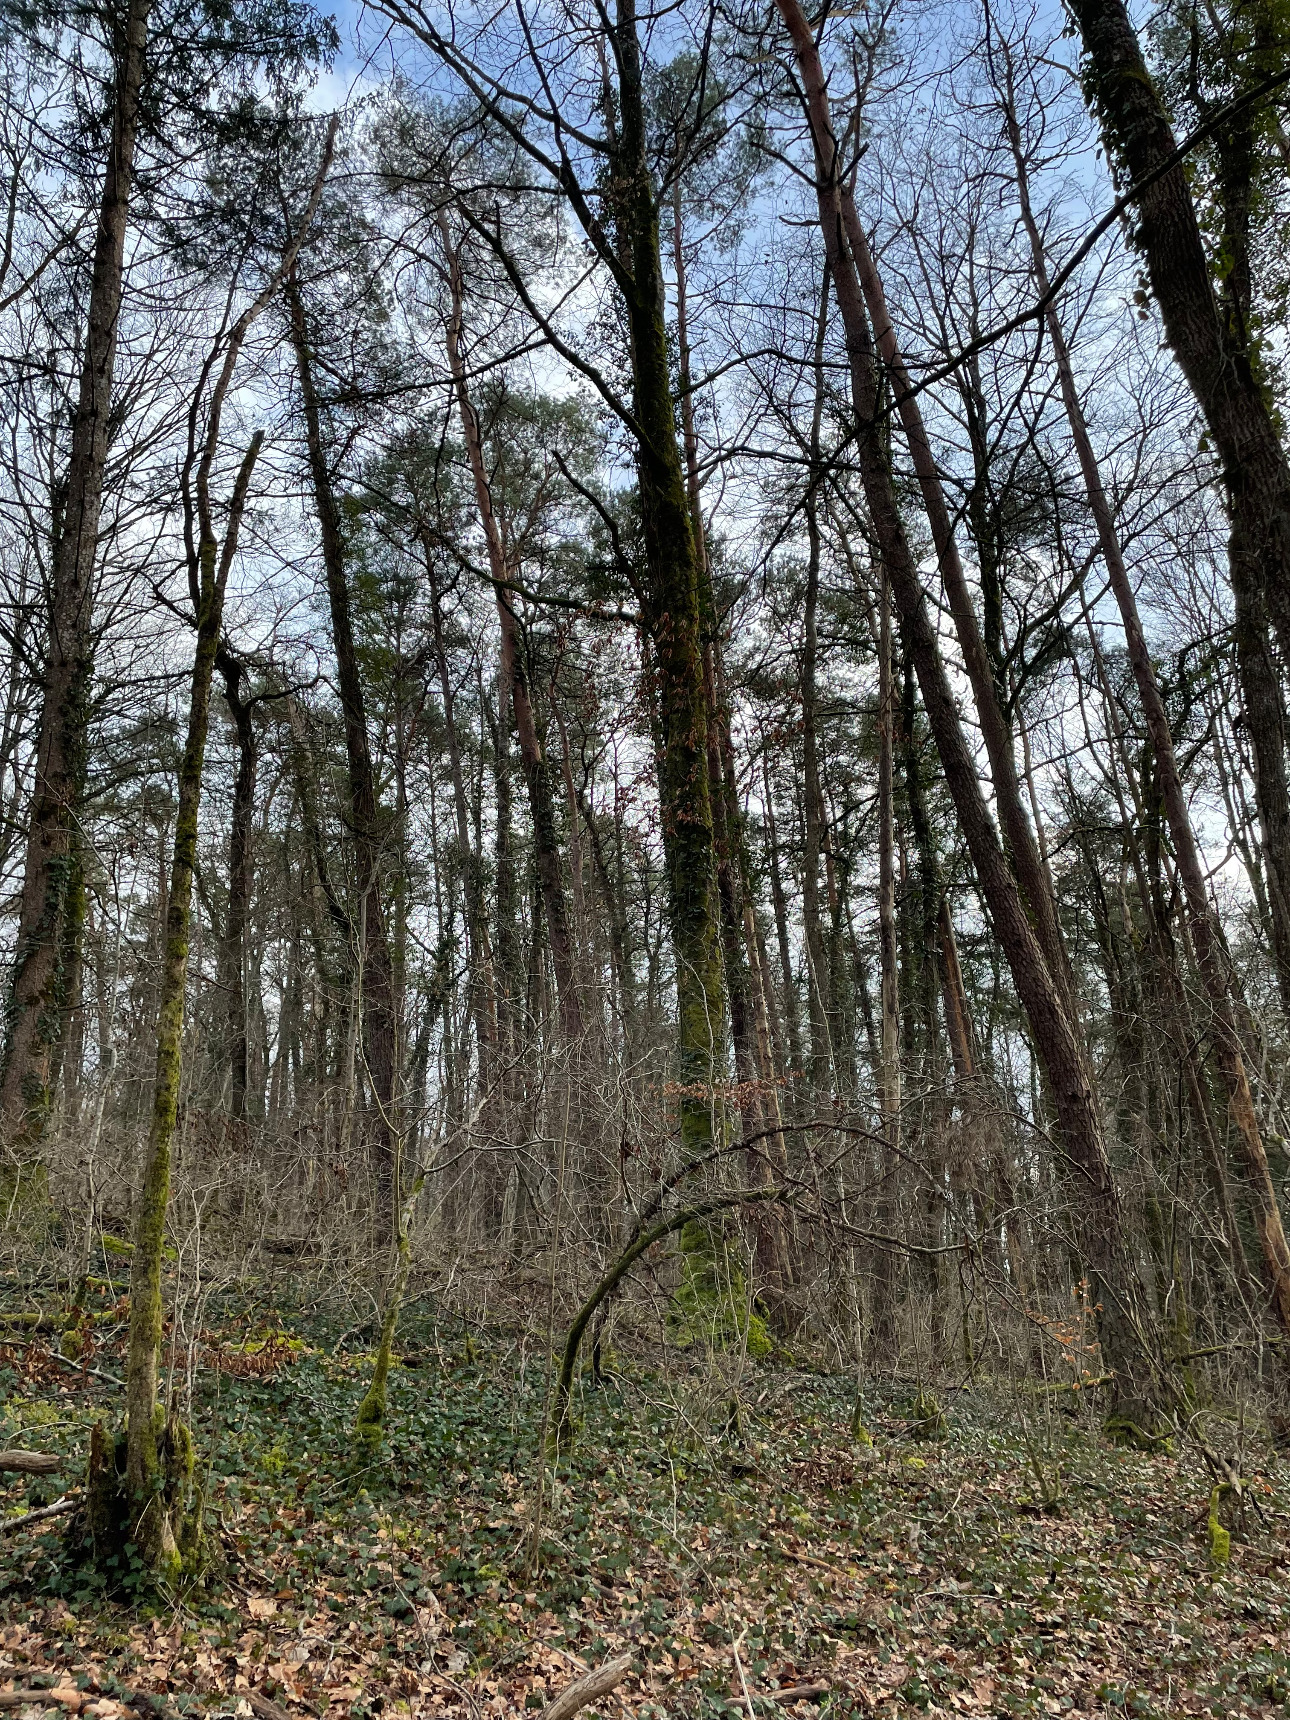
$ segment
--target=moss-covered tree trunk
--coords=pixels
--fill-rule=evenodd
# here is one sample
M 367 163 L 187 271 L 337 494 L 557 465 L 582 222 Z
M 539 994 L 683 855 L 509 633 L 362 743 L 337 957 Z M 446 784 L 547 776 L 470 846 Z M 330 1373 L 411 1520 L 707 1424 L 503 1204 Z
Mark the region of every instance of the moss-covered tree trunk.
M 136 1208 L 130 1292 L 129 1349 L 127 1371 L 127 1487 L 134 1540 L 146 1565 L 162 1580 L 175 1581 L 192 1550 L 191 1467 L 188 1437 L 167 1420 L 156 1396 L 163 1318 L 161 1278 L 173 1143 L 178 1111 L 192 888 L 197 855 L 198 819 L 213 673 L 222 627 L 224 596 L 249 482 L 264 434 L 257 431 L 243 461 L 233 494 L 222 553 L 210 526 L 207 506 L 200 543 L 200 595 L 186 743 L 180 768 L 174 844 L 168 890 L 160 986 L 154 1097 L 144 1174 Z
M 231 495 L 222 540 L 217 535 L 210 492 L 211 473 L 219 443 L 223 408 L 248 330 L 276 294 L 316 213 L 332 157 L 338 120 L 332 119 L 306 214 L 271 281 L 229 329 L 222 366 L 211 392 L 206 434 L 196 475 L 196 544 L 190 576 L 196 595 L 196 640 L 185 750 L 180 764 L 175 834 L 167 898 L 159 996 L 154 1094 L 146 1156 L 135 1216 L 126 1387 L 124 1510 L 112 1506 L 114 1470 L 101 1449 L 90 1457 L 90 1524 L 112 1522 L 135 1544 L 146 1567 L 162 1582 L 174 1581 L 196 1559 L 199 1513 L 192 1498 L 192 1447 L 187 1429 L 164 1413 L 157 1392 L 162 1325 L 162 1263 L 180 1085 L 192 886 L 197 856 L 198 821 L 213 675 L 221 636 L 225 596 L 252 474 L 264 434 L 255 434 L 241 464 Z M 99 1547 L 101 1556 L 120 1556 L 120 1545 Z
M 130 0 L 113 45 L 116 67 L 107 160 L 96 226 L 83 357 L 67 473 L 53 551 L 53 573 L 32 801 L 14 959 L 6 999 L 0 1083 L 0 1144 L 16 1168 L 30 1158 L 42 1135 L 54 1092 L 59 1046 L 65 1030 L 84 917 L 84 895 L 77 835 L 86 768 L 93 653 L 92 610 L 97 541 L 107 454 L 118 326 L 123 292 L 125 246 L 151 0 Z
M 637 472 L 647 576 L 645 615 L 652 651 L 659 729 L 659 788 L 678 1006 L 678 1093 L 683 1151 L 687 1157 L 712 1142 L 724 1069 L 725 1013 L 713 812 L 707 757 L 708 712 L 703 669 L 700 563 L 678 441 L 660 249 L 659 213 L 647 157 L 645 104 L 635 0 L 617 0 L 613 31 L 620 108 L 610 192 L 621 249 L 631 275 L 624 292 L 630 338 Z

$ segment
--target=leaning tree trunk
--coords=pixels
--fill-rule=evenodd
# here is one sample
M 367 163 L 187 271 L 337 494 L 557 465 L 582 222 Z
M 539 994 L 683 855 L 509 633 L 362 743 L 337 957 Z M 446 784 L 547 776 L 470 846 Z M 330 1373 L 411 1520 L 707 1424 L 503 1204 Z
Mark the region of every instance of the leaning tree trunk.
M 109 145 L 95 237 L 84 351 L 60 523 L 56 540 L 33 791 L 15 953 L 5 1012 L 3 1063 L 0 1072 L 0 1146 L 19 1167 L 40 1141 L 53 1097 L 58 1045 L 65 1030 L 84 917 L 84 895 L 77 833 L 86 766 L 93 653 L 92 618 L 93 587 L 124 272 L 124 254 L 151 0 L 130 0 L 119 42 Z
M 1110 584 L 1120 612 L 1132 668 L 1156 762 L 1157 775 L 1183 893 L 1193 946 L 1210 1010 L 1214 1058 L 1228 1100 L 1229 1114 L 1244 1163 L 1258 1231 L 1268 1294 L 1283 1331 L 1290 1337 L 1290 1252 L 1250 1088 L 1234 1005 L 1230 959 L 1221 925 L 1208 894 L 1205 872 L 1192 825 L 1167 713 L 1146 642 L 1132 584 L 1078 392 L 1058 308 L 1053 300 L 1042 236 L 1030 202 L 1028 175 L 1022 139 L 1010 87 L 1003 108 L 1014 160 L 1022 219 L 1029 241 L 1036 287 L 1047 304 L 1046 319 L 1064 404 Z
M 875 535 L 956 812 L 1053 1097 L 1066 1154 L 1079 1181 L 1080 1241 L 1099 1322 L 1099 1333 L 1121 1411 L 1134 1418 L 1149 1363 L 1139 1326 L 1140 1300 L 1123 1235 L 1121 1212 L 1106 1147 L 1097 1097 L 1079 1031 L 1068 1010 L 1066 990 L 1050 966 L 987 808 L 897 503 L 881 437 L 874 348 L 855 259 L 849 248 L 825 76 L 814 34 L 797 0 L 777 0 L 804 84 L 815 155 L 817 198 L 822 237 L 845 332 L 862 482 Z
M 1283 993 L 1290 997 L 1290 794 L 1286 779 L 1284 713 L 1268 636 L 1270 621 L 1284 657 L 1290 656 L 1290 475 L 1273 391 L 1261 370 L 1245 304 L 1231 300 L 1248 271 L 1248 164 L 1234 209 L 1227 170 L 1234 140 L 1220 124 L 1213 137 L 1220 159 L 1219 191 L 1224 272 L 1230 277 L 1222 304 L 1218 298 L 1184 162 L 1177 158 L 1176 138 L 1123 0 L 1069 0 L 1086 55 L 1085 85 L 1114 163 L 1129 186 L 1142 186 L 1134 199 L 1134 241 L 1142 254 L 1169 344 L 1201 410 L 1222 467 L 1230 517 L 1229 568 L 1236 612 L 1237 656 L 1255 762 L 1256 784 L 1275 930 L 1274 943 Z M 1249 110 L 1232 117 L 1231 128 L 1249 124 Z
M 882 283 L 849 187 L 839 187 L 840 218 L 872 323 L 878 349 L 897 392 L 900 417 L 932 534 L 938 567 L 981 724 L 1000 821 L 1011 864 L 1023 894 L 1046 961 L 1074 1024 L 1076 1020 L 1073 980 L 1050 883 L 1022 797 L 1010 728 L 1005 716 L 992 657 L 981 635 L 954 533 L 951 514 L 922 415 L 887 308 Z

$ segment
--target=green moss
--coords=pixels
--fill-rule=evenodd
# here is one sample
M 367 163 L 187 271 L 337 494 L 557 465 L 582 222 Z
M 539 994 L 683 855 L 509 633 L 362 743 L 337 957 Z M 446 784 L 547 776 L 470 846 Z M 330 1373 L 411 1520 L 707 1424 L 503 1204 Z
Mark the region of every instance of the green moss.
M 864 1422 L 863 1415 L 863 1393 L 857 1385 L 849 1426 L 850 1438 L 862 1450 L 870 1452 L 873 1448 L 874 1442 Z
M 921 1388 L 906 1406 L 906 1413 L 911 1423 L 910 1432 L 915 1439 L 931 1441 L 943 1438 L 946 1428 L 944 1410 L 932 1393 Z
M 1103 1423 L 1103 1433 L 1110 1443 L 1149 1453 L 1162 1454 L 1172 1450 L 1170 1428 L 1144 1425 L 1153 1421 L 1151 1412 L 1142 1406 L 1126 1405 L 1113 1410 Z
M 774 1344 L 764 1317 L 749 1306 L 745 1274 L 732 1257 L 719 1227 L 706 1220 L 692 1220 L 681 1229 L 678 1241 L 683 1264 L 682 1280 L 673 1300 L 671 1328 L 674 1341 L 684 1349 L 701 1343 L 717 1350 L 744 1344 L 749 1355 L 761 1360 L 773 1354 Z
M 1210 1561 L 1216 1571 L 1226 1567 L 1230 1560 L 1231 1546 L 1231 1534 L 1220 1520 L 1220 1508 L 1223 1501 L 1232 1491 L 1230 1483 L 1220 1483 L 1211 1492 L 1208 1515 L 1208 1538 Z
M 361 1402 L 355 1419 L 354 1436 L 359 1447 L 374 1455 L 383 1443 L 387 1408 L 387 1383 L 388 1367 L 382 1368 L 379 1360 L 367 1391 Z
M 156 1590 L 170 1595 L 204 1575 L 207 1559 L 203 1530 L 204 1498 L 196 1480 L 196 1447 L 188 1424 L 158 1408 L 155 1431 L 157 1468 L 152 1489 L 142 1497 L 131 1488 L 128 1475 L 128 1436 L 124 1427 L 112 1431 L 101 1420 L 92 1427 L 84 1512 L 72 1522 L 68 1536 L 117 1589 Z

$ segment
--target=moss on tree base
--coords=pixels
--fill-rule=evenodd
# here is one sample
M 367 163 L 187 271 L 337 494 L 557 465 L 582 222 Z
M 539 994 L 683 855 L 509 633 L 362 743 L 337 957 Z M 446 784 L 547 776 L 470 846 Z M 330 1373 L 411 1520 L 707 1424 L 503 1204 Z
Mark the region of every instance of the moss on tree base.
M 112 1431 L 101 1421 L 93 1425 L 84 1506 L 69 1526 L 67 1542 L 105 1578 L 111 1589 L 135 1591 L 148 1588 L 170 1591 L 202 1578 L 209 1566 L 203 1528 L 203 1496 L 195 1480 L 195 1449 L 190 1428 L 176 1416 L 167 1417 L 158 1409 L 158 1486 L 143 1499 L 134 1494 L 127 1483 L 127 1432 L 124 1426 Z

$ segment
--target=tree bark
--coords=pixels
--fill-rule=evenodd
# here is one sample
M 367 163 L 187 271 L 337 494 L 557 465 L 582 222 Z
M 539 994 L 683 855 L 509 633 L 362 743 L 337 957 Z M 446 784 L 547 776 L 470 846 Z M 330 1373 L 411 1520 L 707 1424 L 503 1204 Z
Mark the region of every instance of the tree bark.
M 537 730 L 524 643 L 513 605 L 512 580 L 488 478 L 478 417 L 470 397 L 463 352 L 464 292 L 459 249 L 453 244 L 446 211 L 439 211 L 438 225 L 450 287 L 451 311 L 446 330 L 447 349 L 480 519 L 484 534 L 502 640 L 502 673 L 509 685 L 534 834 L 534 847 L 556 984 L 561 1029 L 567 1044 L 578 1043 L 583 1031 L 574 946 L 555 820 L 554 800 L 549 763 Z
M 880 584 L 877 626 L 879 669 L 878 761 L 879 882 L 878 909 L 881 989 L 879 1043 L 880 1047 L 879 1100 L 884 1145 L 878 1227 L 889 1234 L 895 1232 L 896 1194 L 899 1182 L 902 1095 L 901 1086 L 900 1001 L 896 903 L 896 845 L 894 779 L 895 729 L 895 681 L 893 671 L 889 582 L 884 571 Z M 876 1336 L 893 1353 L 896 1331 L 894 1311 L 899 1264 L 889 1250 L 880 1258 Z
M 1290 1253 L 1249 1084 L 1234 1004 L 1229 952 L 1207 886 L 1174 747 L 1168 716 L 1145 638 L 1133 588 L 1079 396 L 1056 302 L 1049 302 L 1046 312 L 1047 329 L 1055 358 L 1063 400 L 1103 558 L 1124 629 L 1128 653 L 1156 763 L 1159 786 L 1183 890 L 1192 941 L 1209 1006 L 1214 1058 L 1228 1101 L 1229 1113 L 1245 1166 L 1259 1235 L 1267 1290 L 1281 1328 L 1290 1336 Z M 1031 205 L 1024 147 L 1016 112 L 1008 58 L 1004 116 L 1015 166 L 1021 215 L 1030 245 L 1035 282 L 1042 298 L 1049 295 L 1050 283 L 1042 237 Z
M 482 857 L 472 840 L 469 809 L 461 751 L 461 743 L 445 639 L 442 596 L 436 576 L 433 545 L 426 534 L 422 539 L 431 599 L 434 648 L 442 701 L 456 822 L 459 863 L 463 877 L 467 932 L 469 940 L 471 1001 L 484 1083 L 491 1079 L 498 1038 L 496 979 L 489 933 Z
M 246 933 L 253 882 L 251 835 L 255 800 L 258 750 L 250 699 L 241 698 L 242 664 L 224 647 L 217 656 L 217 665 L 225 680 L 225 695 L 238 735 L 238 761 L 233 794 L 228 860 L 229 888 L 221 966 L 226 993 L 226 1026 L 224 1044 L 230 1087 L 229 1107 L 233 1117 L 242 1119 L 247 1112 L 249 1065 L 246 983 Z
M 1024 806 L 1011 733 L 996 676 L 996 665 L 983 640 L 961 561 L 948 506 L 922 415 L 886 304 L 883 287 L 849 186 L 841 185 L 838 194 L 842 224 L 874 331 L 878 350 L 897 394 L 900 416 L 932 534 L 940 574 L 981 724 L 1005 845 L 1047 962 L 1073 1021 L 1077 1020 L 1069 958 L 1058 921 L 1056 907 L 1036 839 Z
M 186 744 L 179 774 L 175 835 L 167 900 L 159 1001 L 154 1099 L 146 1162 L 136 1215 L 130 1290 L 129 1348 L 127 1374 L 127 1483 L 136 1517 L 134 1536 L 147 1564 L 164 1577 L 174 1579 L 181 1563 L 177 1535 L 188 1501 L 185 1495 L 168 1496 L 164 1448 L 169 1443 L 157 1400 L 157 1366 L 162 1330 L 161 1270 L 169 1189 L 171 1149 L 177 1122 L 193 875 L 196 870 L 198 819 L 212 680 L 221 633 L 224 597 L 252 472 L 264 435 L 257 431 L 238 473 L 222 548 L 212 532 L 209 506 L 204 507 L 200 548 L 200 601 Z
M 1123 0 L 1070 0 L 1086 55 L 1085 85 L 1112 159 L 1130 186 L 1157 175 L 1134 199 L 1134 240 L 1144 260 L 1169 344 L 1201 410 L 1222 467 L 1230 517 L 1229 572 L 1235 605 L 1237 657 L 1255 763 L 1256 788 L 1274 923 L 1274 949 L 1284 998 L 1290 998 L 1290 789 L 1287 785 L 1284 709 L 1267 631 L 1274 627 L 1283 659 L 1290 660 L 1290 473 L 1271 390 L 1261 374 L 1248 320 L 1248 164 L 1239 172 L 1240 138 L 1217 131 L 1224 294 L 1217 295 L 1184 162 L 1164 166 L 1177 149 L 1174 133 Z M 1233 127 L 1248 124 L 1249 114 L 1235 116 Z
M 844 223 L 837 148 L 830 120 L 826 79 L 812 29 L 797 0 L 776 0 L 803 80 L 815 154 L 817 199 L 822 236 L 845 331 L 862 482 L 882 562 L 887 573 L 950 794 L 1054 1098 L 1065 1150 L 1081 1182 L 1081 1242 L 1105 1355 L 1120 1398 L 1131 1405 L 1143 1386 L 1147 1363 L 1138 1331 L 1139 1299 L 1122 1232 L 1121 1211 L 1106 1149 L 1098 1101 L 1083 1047 L 1060 982 L 1051 969 L 991 819 L 937 643 L 914 559 L 901 519 L 880 434 L 875 353 L 855 259 L 847 244 L 859 221 Z
M 360 976 L 359 998 L 362 1020 L 362 1043 L 376 1110 L 373 1133 L 378 1216 L 389 1238 L 395 1236 L 400 1208 L 396 1108 L 397 1015 L 392 959 L 386 922 L 381 873 L 384 827 L 380 812 L 352 619 L 343 534 L 324 442 L 321 409 L 314 379 L 311 340 L 303 297 L 293 269 L 286 279 L 285 294 L 305 421 L 308 456 L 326 578 L 347 755 L 350 823 L 357 873 L 357 947 L 353 953 Z
M 84 894 L 77 833 L 85 780 L 93 654 L 92 615 L 94 577 L 124 272 L 124 257 L 151 0 L 130 0 L 118 42 L 110 137 L 94 247 L 84 351 L 61 514 L 56 541 L 34 781 L 15 953 L 5 1010 L 3 1064 L 0 1074 L 0 1143 L 17 1165 L 39 1145 L 53 1097 L 58 1047 L 66 1027 L 70 982 L 78 955 L 84 916 Z
M 645 102 L 635 0 L 616 0 L 613 40 L 619 77 L 619 128 L 612 163 L 612 192 L 622 251 L 630 263 L 630 288 L 623 293 L 629 330 L 642 536 L 648 578 L 644 617 L 652 648 L 660 732 L 659 788 L 678 1006 L 678 1083 L 682 1151 L 689 1157 L 712 1143 L 724 1062 L 725 1018 L 713 816 L 706 747 L 707 714 L 703 675 L 699 560 L 677 438 L 657 208 L 647 154 Z

